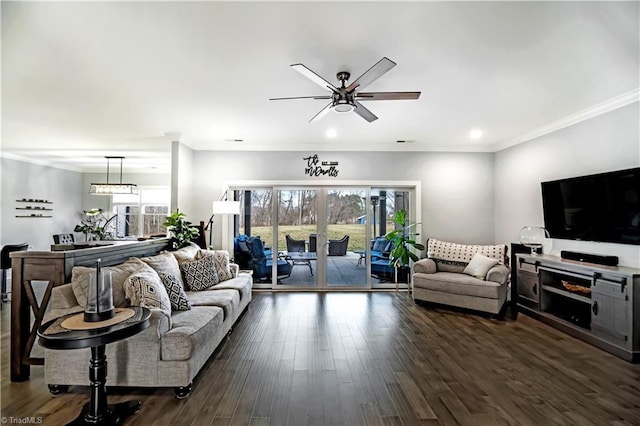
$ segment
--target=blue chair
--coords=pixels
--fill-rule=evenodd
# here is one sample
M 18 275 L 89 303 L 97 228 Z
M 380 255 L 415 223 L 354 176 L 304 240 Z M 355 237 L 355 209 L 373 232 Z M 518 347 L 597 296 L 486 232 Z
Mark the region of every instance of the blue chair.
M 389 257 L 394 245 L 393 241 L 389 241 L 384 237 L 378 237 L 373 241 L 371 249 L 371 274 L 375 276 L 380 280 L 391 281 L 394 279 L 394 270 L 389 264 Z
M 264 250 L 264 245 L 260 237 L 254 237 L 243 235 L 239 235 L 234 238 L 234 262 L 238 264 L 241 269 L 253 270 L 253 277 L 254 281 L 264 281 L 268 282 L 271 280 L 273 263 L 271 250 Z M 282 258 L 277 258 L 277 280 L 288 278 L 291 274 L 293 265 Z

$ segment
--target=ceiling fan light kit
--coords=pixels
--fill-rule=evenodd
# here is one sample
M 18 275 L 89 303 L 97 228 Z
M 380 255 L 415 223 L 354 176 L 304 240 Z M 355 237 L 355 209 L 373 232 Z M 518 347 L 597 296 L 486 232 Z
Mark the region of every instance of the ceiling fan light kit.
M 104 156 L 107 160 L 107 179 L 106 183 L 91 183 L 90 186 L 89 194 L 94 195 L 112 195 L 116 194 L 135 195 L 139 194 L 137 185 L 129 183 L 122 183 L 122 166 L 124 157 L 118 156 Z M 120 159 L 120 178 L 119 183 L 109 183 L 110 167 L 110 159 Z
M 302 64 L 293 64 L 291 67 L 316 84 L 331 92 L 331 95 L 276 98 L 269 99 L 272 100 L 313 99 L 320 100 L 332 100 L 317 114 L 311 118 L 310 122 L 316 121 L 325 115 L 331 110 L 341 113 L 353 111 L 370 123 L 378 118 L 358 101 L 383 100 L 403 100 L 418 99 L 422 92 L 359 92 L 394 67 L 396 63 L 384 57 L 354 81 L 346 86 L 351 74 L 345 70 L 337 73 L 336 77 L 341 84 L 337 87 Z

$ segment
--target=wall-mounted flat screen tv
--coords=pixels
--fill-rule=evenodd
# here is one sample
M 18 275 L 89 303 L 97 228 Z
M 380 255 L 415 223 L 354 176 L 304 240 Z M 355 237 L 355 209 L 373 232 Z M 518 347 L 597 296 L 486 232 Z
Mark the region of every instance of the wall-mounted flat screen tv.
M 640 168 L 635 168 L 605 173 L 557 180 L 541 183 L 545 226 L 552 238 L 607 242 L 640 245 Z

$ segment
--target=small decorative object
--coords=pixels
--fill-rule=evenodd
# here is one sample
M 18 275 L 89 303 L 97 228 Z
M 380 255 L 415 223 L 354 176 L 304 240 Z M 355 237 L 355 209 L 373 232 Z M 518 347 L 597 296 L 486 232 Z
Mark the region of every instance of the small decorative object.
M 531 255 L 538 255 L 537 250 L 542 248 L 545 239 L 549 238 L 549 234 L 547 230 L 543 227 L 535 226 L 526 226 L 521 229 L 519 237 L 521 244 L 531 249 Z
M 89 276 L 87 294 L 87 306 L 84 313 L 84 321 L 89 322 L 94 322 L 103 321 L 114 317 L 115 313 L 113 298 L 111 276 L 111 271 L 101 271 L 101 258 L 96 261 L 96 269 L 95 273 L 90 273 Z

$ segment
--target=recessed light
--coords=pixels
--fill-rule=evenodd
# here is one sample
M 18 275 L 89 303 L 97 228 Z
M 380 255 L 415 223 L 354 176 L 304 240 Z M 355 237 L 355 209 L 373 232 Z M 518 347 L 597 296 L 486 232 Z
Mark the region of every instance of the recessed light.
M 469 132 L 469 137 L 472 139 L 480 139 L 483 135 L 483 131 L 479 129 L 474 129 Z
M 336 129 L 332 128 L 330 128 L 326 130 L 326 134 L 325 132 L 327 138 L 334 138 L 337 136 L 337 132 Z

